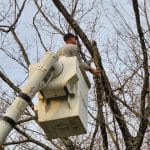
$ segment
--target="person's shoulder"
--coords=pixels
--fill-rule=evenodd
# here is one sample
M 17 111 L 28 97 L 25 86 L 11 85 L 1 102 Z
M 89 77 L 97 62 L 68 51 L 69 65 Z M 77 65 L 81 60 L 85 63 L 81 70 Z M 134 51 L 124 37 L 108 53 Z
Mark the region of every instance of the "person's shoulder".
M 77 45 L 73 44 L 64 44 L 64 47 L 68 47 L 77 48 Z
M 66 50 L 69 49 L 76 50 L 77 49 L 77 45 L 71 44 L 65 44 L 60 48 L 61 50 L 66 49 Z

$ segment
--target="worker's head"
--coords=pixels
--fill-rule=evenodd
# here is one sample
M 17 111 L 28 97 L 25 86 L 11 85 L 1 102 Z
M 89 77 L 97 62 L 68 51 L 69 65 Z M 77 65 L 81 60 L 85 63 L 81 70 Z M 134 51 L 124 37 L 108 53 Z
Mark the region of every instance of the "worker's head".
M 65 43 L 70 44 L 77 44 L 77 36 L 76 36 L 71 33 L 66 34 L 64 35 L 64 39 Z

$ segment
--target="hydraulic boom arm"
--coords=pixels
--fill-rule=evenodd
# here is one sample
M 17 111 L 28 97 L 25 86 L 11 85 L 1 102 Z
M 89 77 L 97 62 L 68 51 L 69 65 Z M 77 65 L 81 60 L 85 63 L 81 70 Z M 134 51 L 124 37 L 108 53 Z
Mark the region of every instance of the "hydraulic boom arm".
M 34 72 L 29 78 L 27 82 L 23 88 L 22 87 L 22 92 L 17 96 L 15 100 L 9 108 L 6 113 L 0 121 L 0 145 L 2 144 L 8 135 L 11 130 L 16 124 L 18 120 L 19 119 L 26 108 L 31 101 L 35 94 L 41 89 L 44 84 L 46 84 L 49 79 L 50 75 L 51 77 L 54 71 L 54 65 L 56 65 L 58 61 L 58 56 L 53 53 L 49 52 L 47 52 L 45 56 L 43 58 L 38 64 L 39 64 L 35 71 Z

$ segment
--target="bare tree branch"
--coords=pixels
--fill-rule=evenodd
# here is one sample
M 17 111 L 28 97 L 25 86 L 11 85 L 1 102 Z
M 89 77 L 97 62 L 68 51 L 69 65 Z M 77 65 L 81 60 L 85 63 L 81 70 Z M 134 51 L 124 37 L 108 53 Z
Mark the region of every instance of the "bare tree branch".
M 14 128 L 21 134 L 27 138 L 27 140 L 31 141 L 31 142 L 36 144 L 40 146 L 46 150 L 53 150 L 51 148 L 44 144 L 40 142 L 40 141 L 33 138 L 29 135 L 27 134 L 23 131 L 17 127 Z
M 31 116 L 33 117 L 26 118 L 18 121 L 17 124 L 21 124 L 29 121 L 36 120 L 37 120 L 37 116 Z
M 48 51 L 44 44 L 44 41 L 43 43 L 42 38 L 38 29 L 35 22 L 36 17 L 39 12 L 39 10 L 38 10 L 33 18 L 33 24 L 37 33 L 40 40 L 41 44 L 45 51 Z
M 23 143 L 32 142 L 29 140 L 23 140 L 21 141 L 16 141 L 4 143 L 3 146 L 14 145 L 20 144 Z
M 96 119 L 94 118 L 96 122 L 94 131 L 92 137 L 91 142 L 89 148 L 91 150 L 92 150 L 94 145 L 95 139 L 97 133 L 99 128 L 100 121 L 99 118 L 100 120 L 99 113 L 97 113 L 97 118 Z
M 106 129 L 105 123 L 105 119 L 103 114 L 103 110 L 104 96 L 104 89 L 102 84 L 102 80 L 101 77 L 99 77 L 95 76 L 94 79 L 96 91 L 97 101 L 98 113 L 100 125 L 101 132 L 103 139 L 103 146 L 104 150 L 107 150 L 108 148 L 108 141 Z
M 65 138 L 61 139 L 61 140 L 65 146 L 67 150 L 75 150 L 76 149 L 81 150 L 81 148 L 75 144 L 75 143 L 71 141 L 72 140 L 68 138 Z
M 27 1 L 28 0 L 24 0 L 20 10 L 19 9 L 19 13 L 18 13 L 16 18 L 12 24 L 10 26 L 2 25 L 0 27 L 4 27 L 2 28 L 0 28 L 0 31 L 6 32 L 7 33 L 11 31 L 11 32 L 14 37 L 14 38 L 19 46 L 21 51 L 22 51 L 22 54 L 27 65 L 28 67 L 30 64 L 30 62 L 28 56 L 24 47 L 19 38 L 15 32 L 16 24 L 18 23 L 19 19 L 20 18 L 22 13 L 25 6 L 25 4 Z M 5 29 L 6 28 L 8 29 Z
M 24 47 L 19 38 L 14 30 L 15 29 L 11 29 L 11 32 L 14 37 L 14 38 L 19 46 L 22 53 L 22 54 L 27 66 L 29 67 L 30 63 L 28 56 Z
M 14 22 L 11 26 L 10 29 L 12 28 L 16 28 L 15 27 L 19 19 L 20 18 L 22 13 L 25 6 L 25 4 L 27 1 L 28 0 L 24 0 L 22 4 L 21 9 L 19 11 L 19 13 L 18 13 L 16 18 Z
M 25 6 L 25 4 L 27 1 L 28 0 L 24 0 L 22 4 L 21 9 L 20 9 L 18 14 L 17 15 L 17 16 L 14 21 L 9 27 L 9 25 L 5 26 L 7 25 L 1 25 L 0 27 L 9 28 L 7 30 L 3 29 L 0 29 L 4 32 L 9 32 L 10 30 L 15 28 L 17 23 L 18 23 L 19 19 L 20 18 L 22 13 Z
M 9 85 L 15 92 L 20 93 L 21 91 L 18 87 L 13 84 L 13 82 L 0 71 L 0 75 L 1 79 Z
M 139 10 L 138 5 L 138 1 L 136 0 L 132 0 L 133 7 L 135 15 L 136 24 L 137 26 L 137 30 L 139 35 L 141 47 L 143 54 L 143 62 L 144 76 L 143 87 L 141 93 L 141 113 L 143 117 L 141 119 L 138 133 L 137 134 L 137 138 L 136 136 L 137 142 L 136 140 L 137 144 L 137 148 L 138 150 L 141 146 L 143 140 L 143 136 L 146 131 L 148 123 L 148 120 L 145 112 L 146 96 L 148 95 L 149 83 L 149 79 L 148 62 L 148 55 L 147 50 L 144 39 L 145 40 L 143 32 L 141 25 Z
M 37 1 L 38 0 L 34 0 L 34 2 L 37 7 L 39 11 L 47 22 L 49 22 L 47 23 L 51 26 L 62 35 L 64 35 L 64 34 L 57 26 L 52 23 L 42 10 Z

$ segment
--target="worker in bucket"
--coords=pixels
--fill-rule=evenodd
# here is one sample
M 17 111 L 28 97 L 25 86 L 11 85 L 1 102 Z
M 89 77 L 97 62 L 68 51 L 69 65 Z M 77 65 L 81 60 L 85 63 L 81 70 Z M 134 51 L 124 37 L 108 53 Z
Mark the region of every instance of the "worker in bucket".
M 66 34 L 64 35 L 64 39 L 65 45 L 64 43 L 63 47 L 60 48 L 57 53 L 58 53 L 59 56 L 63 56 L 70 57 L 76 56 L 77 57 L 79 62 L 80 62 L 80 69 L 83 70 L 88 71 L 95 75 L 96 75 L 100 74 L 100 70 L 98 69 L 92 68 L 89 64 L 85 63 L 84 64 L 81 60 L 81 56 L 80 58 L 77 42 L 77 36 L 76 36 L 71 33 Z

